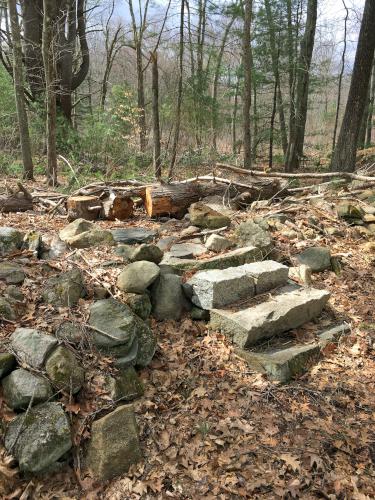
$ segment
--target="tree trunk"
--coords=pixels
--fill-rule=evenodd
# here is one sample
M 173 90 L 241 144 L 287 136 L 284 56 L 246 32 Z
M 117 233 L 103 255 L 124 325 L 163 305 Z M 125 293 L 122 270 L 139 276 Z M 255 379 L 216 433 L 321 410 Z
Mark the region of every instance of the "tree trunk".
M 369 109 L 367 126 L 366 131 L 366 146 L 369 147 L 371 146 L 372 138 L 372 125 L 374 112 L 375 98 L 375 58 L 373 62 L 372 81 L 370 97 L 370 105 Z
M 274 94 L 273 101 L 273 105 L 271 117 L 270 129 L 269 150 L 269 160 L 268 165 L 270 169 L 272 169 L 273 163 L 273 153 L 274 131 L 274 125 L 276 112 L 277 96 L 277 88 L 278 84 L 275 80 Z
M 158 64 L 157 54 L 158 53 L 154 52 L 150 55 L 152 63 L 152 107 L 153 129 L 153 152 L 154 170 L 156 179 L 160 180 L 161 176 L 161 147 L 160 132 L 159 109 L 159 87 Z
M 366 102 L 371 73 L 375 47 L 375 2 L 372 0 L 366 0 L 363 15 L 351 81 L 345 112 L 338 140 L 334 152 L 331 166 L 332 170 L 351 172 L 355 171 L 356 155 L 359 130 Z
M 102 207 L 100 199 L 96 196 L 73 196 L 67 199 L 68 219 L 73 220 L 80 218 L 88 220 L 95 220 L 99 217 Z
M 365 103 L 365 107 L 362 118 L 359 133 L 358 141 L 357 150 L 361 150 L 365 148 L 366 135 L 368 118 L 369 117 L 370 103 L 370 84 L 369 84 Z
M 233 106 L 232 121 L 232 153 L 235 154 L 237 153 L 237 118 L 238 106 L 239 84 L 239 77 L 237 74 L 237 79 L 235 87 L 234 102 Z
M 281 89 L 280 77 L 279 70 L 279 51 L 276 46 L 275 25 L 271 8 L 270 0 L 265 0 L 265 6 L 269 30 L 269 31 L 272 65 L 277 92 L 277 104 L 279 116 L 282 147 L 284 155 L 287 153 L 288 143 L 284 109 L 284 104 Z
M 23 56 L 21 42 L 21 36 L 18 18 L 16 0 L 8 0 L 8 6 L 11 26 L 13 47 L 13 75 L 19 131 L 23 162 L 24 176 L 27 179 L 33 179 L 33 165 L 29 133 L 28 118 L 25 102 L 24 89 L 23 69 L 22 62 Z
M 145 103 L 144 78 L 143 68 L 142 61 L 142 47 L 139 42 L 136 47 L 136 58 L 137 80 L 137 92 L 139 120 L 139 134 L 140 148 L 141 152 L 146 152 L 146 137 L 147 133 L 146 128 Z
M 244 168 L 250 169 L 252 165 L 251 127 L 250 108 L 251 110 L 251 30 L 252 8 L 252 0 L 244 0 L 243 4 L 244 6 L 244 20 L 242 46 L 242 52 L 244 72 L 243 104 L 243 136 L 244 156 L 244 160 L 243 162 Z
M 174 168 L 176 160 L 180 131 L 181 113 L 182 101 L 183 79 L 183 66 L 184 44 L 184 6 L 185 0 L 181 0 L 180 15 L 180 29 L 179 52 L 179 71 L 178 88 L 176 108 L 176 117 L 174 134 L 172 148 L 169 170 L 168 175 L 168 179 L 172 178 Z
M 43 32 L 43 56 L 45 76 L 46 94 L 46 116 L 47 160 L 47 181 L 49 185 L 55 186 L 57 183 L 57 163 L 56 140 L 56 82 L 55 39 L 55 26 L 56 12 L 54 0 L 43 0 L 44 11 Z
M 295 115 L 293 121 L 293 125 L 290 131 L 289 142 L 286 165 L 286 170 L 290 172 L 298 168 L 303 154 L 303 150 L 308 104 L 308 98 L 310 69 L 314 44 L 317 18 L 317 0 L 308 0 L 306 23 L 304 35 L 301 41 L 297 75 L 297 91 Z

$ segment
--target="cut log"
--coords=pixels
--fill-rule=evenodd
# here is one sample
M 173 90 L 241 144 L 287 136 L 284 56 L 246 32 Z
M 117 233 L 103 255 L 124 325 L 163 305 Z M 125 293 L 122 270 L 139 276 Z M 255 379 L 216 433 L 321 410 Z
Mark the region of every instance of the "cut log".
M 0 196 L 0 212 L 22 212 L 33 209 L 33 204 L 32 199 L 25 196 L 21 193 L 16 193 L 18 194 L 13 194 L 9 196 Z
M 96 196 L 73 196 L 67 199 L 68 220 L 74 220 L 80 218 L 88 220 L 95 220 L 99 217 L 102 207 L 100 199 Z
M 117 219 L 121 220 L 125 220 L 129 218 L 133 215 L 133 211 L 134 203 L 132 199 L 127 196 L 116 195 L 112 194 L 107 198 L 102 201 L 102 217 L 109 220 L 113 220 Z

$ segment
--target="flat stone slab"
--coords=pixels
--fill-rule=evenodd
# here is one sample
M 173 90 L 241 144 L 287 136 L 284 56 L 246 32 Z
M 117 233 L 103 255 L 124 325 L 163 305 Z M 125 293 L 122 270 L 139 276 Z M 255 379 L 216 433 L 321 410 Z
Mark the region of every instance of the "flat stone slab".
M 245 348 L 255 343 L 259 340 L 269 338 L 300 326 L 318 316 L 326 304 L 330 296 L 330 292 L 311 288 L 302 288 L 278 294 L 266 302 L 238 311 L 215 309 L 211 310 L 210 319 L 211 328 L 219 330 L 231 337 L 234 343 L 241 348 Z
M 244 268 L 249 275 L 254 279 L 255 285 L 255 293 L 260 294 L 264 293 L 272 289 L 286 284 L 288 280 L 288 275 L 289 271 L 288 267 L 271 260 L 267 260 L 265 261 L 257 262 L 245 265 Z
M 17 328 L 11 336 L 11 347 L 15 354 L 22 361 L 34 368 L 42 368 L 47 357 L 57 344 L 57 339 L 49 335 L 42 333 L 35 329 L 27 328 Z
M 313 361 L 317 359 L 320 355 L 321 351 L 328 343 L 338 341 L 340 336 L 350 331 L 350 325 L 343 323 L 344 324 L 329 328 L 319 333 L 316 341 L 301 345 L 295 345 L 288 348 L 271 350 L 264 352 L 253 352 L 237 349 L 236 353 L 246 361 L 251 368 L 262 373 L 266 373 L 270 379 L 277 380 L 281 382 L 287 382 L 294 377 L 303 373 Z
M 111 231 L 114 239 L 116 243 L 132 244 L 145 243 L 152 242 L 157 235 L 157 231 L 144 228 L 134 227 L 135 228 L 118 229 L 114 229 Z
M 188 259 L 201 256 L 207 252 L 207 248 L 203 245 L 198 243 L 193 243 L 187 242 L 185 243 L 175 244 L 170 248 L 169 253 L 170 256 L 184 259 Z
M 233 303 L 245 298 L 250 298 L 254 296 L 255 290 L 254 280 L 247 272 L 244 265 L 237 267 L 232 267 L 222 270 L 215 270 L 201 271 L 195 274 L 187 283 L 193 288 L 192 302 L 200 308 L 208 310 L 225 306 Z
M 160 264 L 161 270 L 164 267 L 183 272 L 195 270 L 224 269 L 231 267 L 236 267 L 248 263 L 254 262 L 261 259 L 261 253 L 258 248 L 251 246 L 249 247 L 239 248 L 225 254 L 219 255 L 206 259 L 197 260 L 191 259 L 180 259 L 164 255 L 164 258 Z

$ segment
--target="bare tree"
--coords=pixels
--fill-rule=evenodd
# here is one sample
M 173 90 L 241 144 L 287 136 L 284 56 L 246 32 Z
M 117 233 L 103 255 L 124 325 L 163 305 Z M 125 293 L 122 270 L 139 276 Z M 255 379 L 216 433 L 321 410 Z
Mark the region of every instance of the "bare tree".
M 244 73 L 243 102 L 243 128 L 244 168 L 250 169 L 252 165 L 251 128 L 251 120 L 250 116 L 251 102 L 251 87 L 252 83 L 251 72 L 251 31 L 252 9 L 252 0 L 243 0 L 244 20 L 242 40 L 242 53 Z
M 155 177 L 160 180 L 161 176 L 161 146 L 160 131 L 159 108 L 159 87 L 158 64 L 157 54 L 158 53 L 154 52 L 150 55 L 152 63 L 152 106 L 153 128 L 153 157 L 154 165 Z
M 33 165 L 29 133 L 28 118 L 25 101 L 24 86 L 23 69 L 22 60 L 23 56 L 22 52 L 21 37 L 17 9 L 16 0 L 8 0 L 8 5 L 12 35 L 13 51 L 13 75 L 18 121 L 21 147 L 23 160 L 24 176 L 27 179 L 33 179 Z
M 351 81 L 345 112 L 338 139 L 334 152 L 331 165 L 332 171 L 340 171 L 353 172 L 355 169 L 357 146 L 360 126 L 364 111 L 367 97 L 375 48 L 375 2 L 372 0 L 366 0 L 361 25 Z

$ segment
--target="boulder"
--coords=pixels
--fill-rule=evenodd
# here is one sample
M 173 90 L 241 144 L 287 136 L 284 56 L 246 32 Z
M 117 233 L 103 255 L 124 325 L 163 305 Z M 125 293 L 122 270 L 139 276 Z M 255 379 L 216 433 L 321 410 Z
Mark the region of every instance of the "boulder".
M 0 317 L 2 317 L 8 320 L 13 321 L 17 319 L 17 314 L 12 302 L 12 301 L 6 298 L 2 297 L 0 297 Z
M 130 367 L 124 370 L 121 370 L 114 376 L 107 377 L 106 382 L 106 387 L 112 400 L 116 402 L 120 400 L 126 402 L 139 398 L 143 395 L 143 386 L 134 368 Z
M 148 293 L 140 294 L 127 293 L 124 297 L 126 304 L 131 308 L 133 312 L 143 320 L 145 320 L 150 316 L 152 308 L 151 301 Z
M 190 315 L 191 319 L 195 320 L 199 320 L 208 321 L 209 319 L 209 311 L 199 308 L 200 307 L 193 306 L 190 312 Z
M 47 357 L 55 347 L 57 344 L 57 340 L 52 336 L 42 333 L 35 329 L 27 328 L 17 328 L 11 336 L 11 347 L 15 354 L 21 361 L 34 368 L 42 368 Z
M 66 272 L 48 279 L 45 284 L 45 288 L 42 295 L 44 301 L 56 307 L 72 307 L 76 305 L 81 297 L 85 295 L 86 291 L 84 286 L 82 274 L 79 270 L 73 268 L 73 270 Z
M 135 244 L 148 243 L 154 240 L 157 235 L 157 231 L 144 228 L 136 227 L 130 228 L 124 228 L 114 229 L 111 231 L 114 239 L 116 243 L 122 243 L 131 245 Z
M 109 292 L 107 288 L 97 285 L 99 286 L 94 286 L 92 290 L 94 299 L 97 300 L 101 300 L 109 297 Z
M 239 246 L 255 246 L 261 251 L 263 256 L 266 256 L 272 249 L 273 245 L 271 236 L 269 232 L 253 221 L 249 220 L 242 223 L 238 225 L 235 231 L 235 237 L 239 244 Z
M 53 259 L 57 259 L 61 257 L 67 252 L 68 248 L 67 244 L 57 236 L 53 237 L 50 243 L 50 247 L 47 253 L 46 252 L 45 258 Z
M 142 294 L 157 278 L 160 273 L 159 267 L 154 263 L 146 261 L 139 261 L 127 265 L 117 278 L 117 285 L 119 289 L 126 292 Z
M 22 284 L 25 278 L 25 274 L 21 266 L 17 264 L 8 262 L 0 262 L 0 281 L 4 281 L 8 284 Z
M 130 254 L 129 258 L 131 262 L 142 261 L 147 261 L 152 262 L 156 264 L 160 263 L 163 257 L 163 253 L 161 249 L 157 245 L 153 244 L 142 244 L 139 246 L 134 248 Z
M 96 229 L 92 229 L 94 230 L 84 232 L 77 235 L 67 240 L 68 244 L 73 248 L 87 248 L 101 246 L 111 246 L 115 243 L 111 232 L 106 230 Z
M 71 239 L 74 238 L 80 234 L 93 230 L 96 226 L 94 224 L 84 219 L 80 218 L 75 220 L 69 224 L 59 232 L 59 236 L 60 240 L 69 244 Z
M 16 360 L 14 355 L 10 353 L 6 352 L 0 352 L 0 379 L 7 375 L 9 373 L 13 370 L 16 364 Z
M 38 258 L 41 252 L 42 248 L 42 239 L 41 234 L 35 231 L 31 231 L 26 234 L 26 235 L 24 239 L 24 245 L 28 250 L 32 252 L 34 257 Z
M 286 284 L 288 280 L 288 267 L 272 260 L 263 261 L 243 265 L 243 267 L 247 274 L 253 278 L 255 285 L 255 294 L 261 294 L 278 287 Z
M 85 329 L 78 323 L 67 321 L 65 321 L 59 325 L 56 330 L 55 333 L 56 338 L 62 341 L 65 341 L 74 344 L 78 344 L 84 340 L 86 336 Z
M 229 217 L 211 208 L 207 205 L 201 202 L 197 202 L 192 204 L 189 209 L 190 219 L 191 224 L 198 227 L 202 228 L 215 229 L 224 227 L 229 226 L 231 222 Z
M 2 382 L 4 398 L 7 405 L 11 408 L 15 410 L 21 409 L 26 410 L 30 405 L 33 406 L 45 402 L 53 396 L 53 393 L 51 385 L 46 379 L 41 376 L 36 375 L 24 369 L 20 368 L 13 371 L 8 376 L 4 378 Z
M 84 369 L 78 362 L 74 354 L 69 350 L 59 345 L 55 350 L 48 358 L 46 364 L 46 371 L 53 385 L 56 389 L 75 394 L 82 388 L 84 381 Z
M 170 248 L 178 239 L 176 236 L 166 236 L 168 237 L 163 238 L 158 241 L 157 246 L 164 252 L 168 251 Z
M 233 242 L 226 238 L 222 236 L 215 234 L 213 234 L 208 237 L 206 242 L 205 245 L 208 250 L 219 253 L 220 252 L 224 251 L 232 247 L 233 246 Z
M 297 256 L 299 264 L 308 266 L 314 272 L 320 272 L 331 268 L 331 250 L 327 247 L 310 247 L 305 250 Z
M 9 227 L 0 227 L 0 256 L 17 251 L 17 250 L 21 249 L 23 241 L 23 234 L 19 231 L 13 228 Z
M 138 436 L 138 431 L 135 416 L 132 406 L 121 406 L 114 411 L 94 422 L 91 429 L 91 438 L 88 444 L 86 458 L 86 465 L 96 480 L 104 481 L 127 472 L 130 466 L 138 462 L 142 456 Z
M 290 279 L 307 286 L 310 286 L 312 283 L 312 271 L 310 267 L 306 265 L 302 265 L 300 266 L 290 267 L 289 270 L 289 277 Z
M 16 458 L 19 463 L 19 467 L 22 472 L 30 472 L 35 473 L 43 471 L 52 465 L 72 448 L 71 432 L 68 419 L 60 404 L 51 402 L 42 404 L 30 409 L 27 413 L 21 414 L 11 421 L 6 431 L 5 438 L 5 446 L 8 452 Z
M 337 216 L 344 219 L 350 223 L 356 223 L 357 221 L 361 221 L 364 214 L 364 212 L 360 206 L 354 205 L 349 202 L 341 202 L 336 206 Z
M 184 259 L 187 259 L 201 256 L 207 252 L 207 248 L 203 245 L 199 243 L 188 242 L 184 243 L 174 244 L 170 249 L 168 253 L 169 256 L 172 257 Z
M 153 309 L 152 311 L 155 318 L 159 320 L 165 320 L 170 319 L 179 320 L 183 312 L 184 300 L 180 277 L 173 274 L 162 274 L 152 288 L 152 293 L 151 291 Z
M 137 323 L 138 325 L 137 329 L 138 347 L 137 355 L 135 365 L 141 368 L 148 366 L 152 360 L 155 353 L 157 343 L 154 335 L 150 327 L 146 323 L 139 319 L 138 319 Z M 118 360 L 115 366 L 120 367 L 125 367 L 123 361 Z
M 20 302 L 21 303 L 25 301 L 25 297 L 24 295 L 18 287 L 14 285 L 10 285 L 6 288 L 5 293 L 6 297 L 7 297 L 12 301 Z
M 246 271 L 243 265 L 239 267 L 229 268 L 222 270 L 212 270 L 197 272 L 187 283 L 192 286 L 193 290 L 192 302 L 196 305 L 203 309 L 209 310 L 215 308 L 223 307 L 227 305 L 232 304 L 244 298 L 251 298 L 255 292 L 254 280 Z

